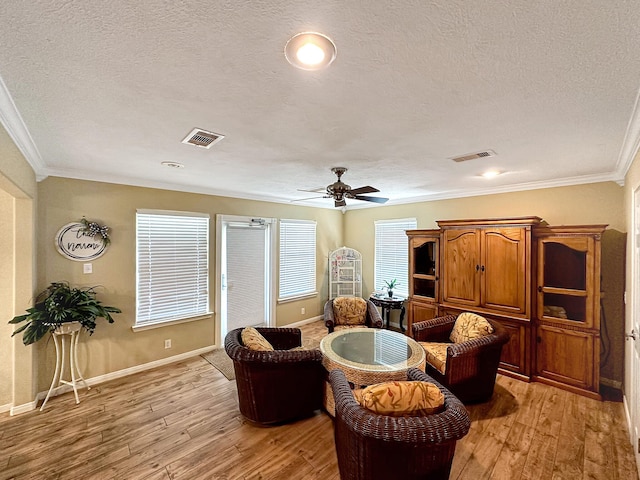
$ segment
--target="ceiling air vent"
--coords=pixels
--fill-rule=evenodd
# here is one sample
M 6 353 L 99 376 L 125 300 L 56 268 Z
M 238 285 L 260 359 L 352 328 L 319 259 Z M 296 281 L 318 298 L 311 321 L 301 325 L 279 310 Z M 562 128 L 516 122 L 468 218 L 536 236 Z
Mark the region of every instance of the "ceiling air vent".
M 203 148 L 209 149 L 210 147 L 224 138 L 224 135 L 223 135 L 197 128 L 194 128 L 182 141 L 182 143 L 187 144 L 194 145 Z
M 486 150 L 481 152 L 471 153 L 456 157 L 452 157 L 451 160 L 458 162 L 463 162 L 476 159 L 496 156 L 495 152 L 491 150 Z

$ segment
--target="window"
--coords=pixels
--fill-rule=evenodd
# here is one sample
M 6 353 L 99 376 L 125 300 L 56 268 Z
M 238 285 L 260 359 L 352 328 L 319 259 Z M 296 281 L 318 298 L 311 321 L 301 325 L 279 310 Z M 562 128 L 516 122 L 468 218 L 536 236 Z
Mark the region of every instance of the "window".
M 197 213 L 148 210 L 138 210 L 136 215 L 137 307 L 135 327 L 151 326 L 167 322 L 184 320 L 209 314 L 208 262 L 209 240 L 209 215 Z
M 292 299 L 317 294 L 316 289 L 316 222 L 300 220 L 280 220 L 279 289 L 279 300 Z
M 417 219 L 400 219 L 396 220 L 375 221 L 375 270 L 374 275 L 375 289 L 386 290 L 386 282 L 397 278 L 397 283 L 393 290 L 397 294 L 408 296 L 408 239 L 404 231 L 417 228 Z

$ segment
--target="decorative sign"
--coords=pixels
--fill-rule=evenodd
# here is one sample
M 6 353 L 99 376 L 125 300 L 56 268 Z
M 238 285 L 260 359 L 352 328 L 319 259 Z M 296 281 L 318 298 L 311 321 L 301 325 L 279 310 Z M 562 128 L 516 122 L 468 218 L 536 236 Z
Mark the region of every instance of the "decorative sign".
M 103 255 L 107 247 L 101 236 L 91 236 L 84 231 L 86 227 L 81 223 L 73 222 L 65 225 L 60 229 L 56 235 L 55 242 L 58 252 L 65 257 L 75 261 L 85 261 L 95 259 Z

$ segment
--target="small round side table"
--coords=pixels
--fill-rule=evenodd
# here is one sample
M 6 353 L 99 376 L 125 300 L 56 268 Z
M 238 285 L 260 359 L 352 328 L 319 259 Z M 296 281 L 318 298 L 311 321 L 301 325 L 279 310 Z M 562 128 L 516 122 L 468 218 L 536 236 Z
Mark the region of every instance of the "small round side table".
M 384 325 L 386 316 L 386 328 L 389 329 L 390 314 L 392 309 L 399 309 L 400 311 L 399 325 L 402 332 L 406 332 L 403 323 L 405 312 L 404 302 L 407 298 L 398 296 L 389 297 L 382 295 L 372 294 L 369 298 L 376 306 L 381 307 L 383 324 Z
M 53 390 L 63 384 L 72 386 L 77 404 L 79 403 L 79 399 L 77 389 L 77 382 L 81 381 L 86 389 L 90 389 L 78 368 L 77 355 L 77 347 L 81 325 L 79 322 L 63 323 L 52 332 L 56 353 L 56 364 L 55 371 L 50 388 L 40 409 L 43 410 Z M 63 380 L 65 367 L 67 357 L 71 376 L 71 381 Z M 68 351 L 66 346 L 68 338 Z

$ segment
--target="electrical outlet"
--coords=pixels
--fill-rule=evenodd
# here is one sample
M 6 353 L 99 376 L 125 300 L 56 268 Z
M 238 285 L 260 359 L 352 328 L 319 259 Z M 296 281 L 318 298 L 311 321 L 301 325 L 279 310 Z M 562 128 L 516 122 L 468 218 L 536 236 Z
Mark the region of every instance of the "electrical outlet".
M 92 264 L 90 263 L 87 263 L 83 264 L 83 272 L 84 274 L 88 274 L 92 273 Z
M 165 347 L 165 349 L 167 349 L 171 348 L 172 343 L 171 339 L 166 339 L 164 343 Z
M 306 310 L 303 306 L 301 309 L 301 314 L 305 314 L 306 312 Z

